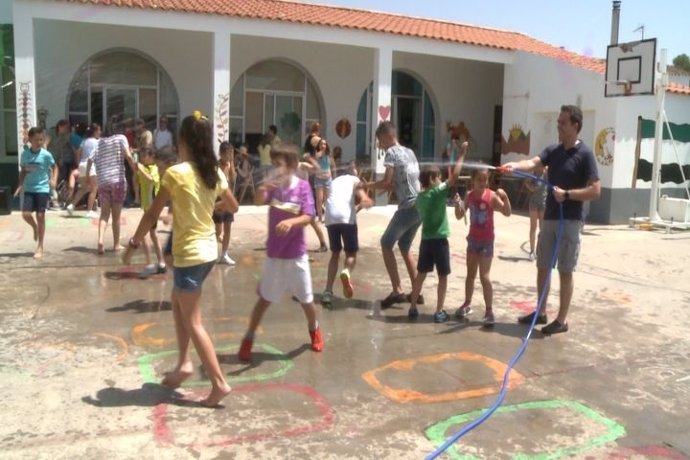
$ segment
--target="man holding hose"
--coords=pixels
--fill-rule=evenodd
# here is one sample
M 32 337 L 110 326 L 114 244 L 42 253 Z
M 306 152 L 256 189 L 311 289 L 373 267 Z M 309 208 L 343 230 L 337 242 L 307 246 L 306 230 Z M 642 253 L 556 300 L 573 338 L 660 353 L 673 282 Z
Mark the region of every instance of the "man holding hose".
M 519 318 L 518 323 L 530 325 L 537 314 L 536 324 L 547 324 L 546 306 L 549 289 L 547 281 L 551 260 L 556 247 L 560 216 L 559 204 L 563 206 L 564 227 L 557 256 L 560 285 L 560 304 L 557 318 L 540 330 L 547 335 L 568 331 L 567 317 L 574 288 L 573 276 L 577 263 L 580 247 L 580 231 L 582 223 L 583 202 L 598 199 L 601 192 L 600 180 L 592 149 L 577 138 L 582 128 L 583 118 L 581 108 L 571 105 L 563 105 L 560 110 L 558 125 L 559 143 L 549 146 L 539 155 L 527 160 L 506 163 L 502 168 L 507 171 L 531 171 L 539 166 L 548 166 L 549 170 L 548 180 L 553 187 L 547 198 L 544 219 L 538 238 L 537 251 L 537 280 L 538 296 L 544 290 L 544 301 L 540 309 Z

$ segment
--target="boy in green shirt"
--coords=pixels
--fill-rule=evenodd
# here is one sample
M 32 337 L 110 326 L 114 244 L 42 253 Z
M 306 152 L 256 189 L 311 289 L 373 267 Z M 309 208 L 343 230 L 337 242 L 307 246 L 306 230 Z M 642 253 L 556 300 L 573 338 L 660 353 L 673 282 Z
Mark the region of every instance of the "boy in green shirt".
M 468 142 L 463 142 L 451 175 L 447 181 L 441 182 L 441 173 L 438 167 L 432 166 L 425 167 L 421 172 L 419 178 L 422 191 L 417 195 L 416 203 L 422 222 L 422 238 L 420 245 L 417 269 L 418 273 L 414 281 L 411 296 L 411 304 L 408 314 L 408 319 L 416 320 L 418 316 L 417 302 L 425 279 L 428 273 L 433 271 L 435 265 L 438 274 L 437 305 L 434 321 L 440 323 L 449 320 L 449 314 L 443 309 L 447 287 L 447 278 L 450 273 L 450 254 L 448 240 L 449 228 L 446 205 L 448 197 L 448 191 L 453 188 L 460 173 L 465 156 L 467 152 Z

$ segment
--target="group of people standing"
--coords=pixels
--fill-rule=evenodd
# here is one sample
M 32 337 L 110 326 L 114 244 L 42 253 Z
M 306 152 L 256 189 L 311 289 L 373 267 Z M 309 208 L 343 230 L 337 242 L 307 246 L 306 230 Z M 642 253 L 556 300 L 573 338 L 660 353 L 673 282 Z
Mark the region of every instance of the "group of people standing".
M 268 204 L 268 233 L 263 273 L 246 333 L 240 343 L 238 356 L 241 361 L 251 361 L 255 333 L 270 304 L 281 300 L 286 291 L 301 304 L 306 319 L 312 351 L 321 352 L 325 348 L 315 306 L 304 228 L 314 224 L 321 211 L 303 171 L 315 172 L 315 181 L 332 192 L 323 195 L 324 217 L 332 253 L 322 303 L 328 304 L 333 298 L 333 287 L 343 248 L 346 254 L 340 276 L 345 298 L 354 297 L 353 273 L 359 248 L 356 215 L 359 210 L 373 205 L 366 190 L 395 191 L 399 205 L 380 240 L 384 263 L 391 282 L 391 293 L 379 303 L 382 309 L 409 302 L 408 319 L 415 320 L 424 301 L 421 292 L 426 275 L 436 268 L 439 280 L 435 321 L 442 322 L 450 318 L 444 307 L 450 265 L 449 230 L 446 204 L 466 157 L 468 144 L 462 143 L 449 180 L 443 182 L 441 170 L 433 165 L 420 170 L 415 153 L 399 144 L 395 127 L 389 122 L 382 122 L 375 131 L 379 147 L 385 151 L 385 174 L 379 182 L 363 183 L 352 162 L 343 169 L 344 173 L 335 177 L 332 160 L 325 162 L 327 143 L 314 131 L 307 142 L 313 151 L 302 154 L 297 147 L 275 142 L 268 151 L 271 163 L 256 194 L 256 204 Z M 136 250 L 145 245 L 146 235 L 154 236 L 156 225 L 165 208 L 173 209 L 171 245 L 174 284 L 172 302 L 178 348 L 178 365 L 162 379 L 162 385 L 175 389 L 193 374 L 190 343 L 196 348 L 213 388 L 200 404 L 214 407 L 231 391 L 220 368 L 214 348 L 201 320 L 200 301 L 203 283 L 218 259 L 218 225 L 224 227 L 226 216 L 237 212 L 239 205 L 230 185 L 236 175 L 230 144 L 221 145 L 220 162 L 214 153 L 211 122 L 198 111 L 182 120 L 179 134 L 178 157 L 163 147 L 135 162 L 124 135 L 99 139 L 92 158 L 87 161 L 87 176 L 94 164 L 98 172 L 98 192 L 102 202 L 98 252 L 103 250 L 103 233 L 109 212 L 113 213 L 114 250 L 119 250 L 119 213 L 125 192 L 125 162 L 133 173 L 151 182 L 156 194 L 146 201 L 145 212 L 122 257 L 127 264 Z M 532 159 L 504 164 L 504 171 L 529 171 L 548 166 L 550 187 L 537 245 L 537 284 L 539 292 L 548 291 L 551 256 L 556 250 L 561 284 L 558 318 L 547 325 L 545 303 L 532 313 L 518 319 L 520 323 L 539 322 L 545 335 L 568 331 L 567 315 L 573 291 L 573 275 L 580 250 L 580 231 L 583 201 L 596 199 L 601 194 L 598 174 L 592 150 L 577 138 L 583 123 L 581 110 L 575 106 L 562 106 L 558 121 L 559 142 Z M 494 247 L 494 210 L 509 217 L 512 208 L 506 192 L 489 188 L 489 169 L 481 166 L 472 170 L 471 189 L 462 197 L 453 195 L 454 216 L 459 220 L 469 212 L 471 225 L 467 240 L 467 273 L 464 300 L 455 315 L 463 317 L 470 314 L 474 282 L 478 272 L 483 287 L 485 304 L 484 326 L 494 325 L 490 271 Z M 43 194 L 57 179 L 54 157 L 42 148 L 43 134 L 40 128 L 31 128 L 30 146 L 22 154 L 19 192 L 24 189 L 24 218 L 32 227 L 41 251 L 45 226 Z M 413 288 L 411 294 L 404 293 L 393 250 L 397 242 Z M 418 262 L 410 249 L 419 227 L 423 227 Z M 556 247 L 561 206 L 564 230 L 560 245 Z

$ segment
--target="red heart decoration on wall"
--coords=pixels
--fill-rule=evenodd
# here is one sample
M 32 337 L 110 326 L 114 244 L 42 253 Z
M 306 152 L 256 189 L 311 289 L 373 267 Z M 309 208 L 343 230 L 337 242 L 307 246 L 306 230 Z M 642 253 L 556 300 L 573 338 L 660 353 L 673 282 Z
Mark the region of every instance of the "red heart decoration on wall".
M 389 118 L 391 111 L 391 107 L 392 106 L 389 105 L 385 106 L 379 106 L 378 110 L 379 116 L 381 121 L 385 121 L 390 119 Z

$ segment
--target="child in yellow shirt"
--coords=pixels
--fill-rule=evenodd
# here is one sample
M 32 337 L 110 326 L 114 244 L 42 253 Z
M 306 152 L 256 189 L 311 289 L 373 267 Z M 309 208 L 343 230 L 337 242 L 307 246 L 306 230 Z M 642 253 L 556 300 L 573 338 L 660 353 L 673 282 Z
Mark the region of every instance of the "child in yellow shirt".
M 155 157 L 153 151 L 149 148 L 141 148 L 139 154 L 139 159 L 138 168 L 136 176 L 139 187 L 139 192 L 141 207 L 144 211 L 148 210 L 152 203 L 154 198 L 158 194 L 160 187 L 160 178 L 158 168 L 155 163 Z M 150 244 L 148 239 L 144 239 L 144 252 L 146 260 L 146 266 L 140 274 L 140 278 L 146 278 L 152 275 L 165 273 L 167 269 L 164 259 L 160 243 L 157 236 L 157 229 L 155 224 L 149 231 Z M 157 265 L 151 264 L 151 243 L 157 256 Z

